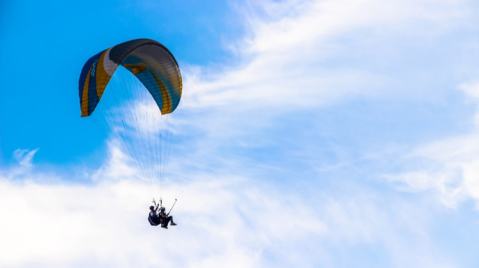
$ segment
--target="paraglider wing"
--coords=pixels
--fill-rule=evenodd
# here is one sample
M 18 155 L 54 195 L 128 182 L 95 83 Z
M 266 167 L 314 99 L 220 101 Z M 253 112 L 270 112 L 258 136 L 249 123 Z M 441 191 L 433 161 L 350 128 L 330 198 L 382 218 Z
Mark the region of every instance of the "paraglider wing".
M 111 77 L 119 65 L 123 66 L 136 76 L 147 89 L 154 99 L 162 114 L 167 114 L 173 112 L 178 105 L 181 97 L 182 89 L 182 80 L 178 65 L 175 59 L 168 49 L 161 44 L 153 40 L 147 39 L 136 39 L 119 44 L 103 51 L 91 57 L 84 65 L 82 69 L 79 81 L 79 93 L 81 112 L 81 116 L 85 117 L 91 115 L 98 104 Z

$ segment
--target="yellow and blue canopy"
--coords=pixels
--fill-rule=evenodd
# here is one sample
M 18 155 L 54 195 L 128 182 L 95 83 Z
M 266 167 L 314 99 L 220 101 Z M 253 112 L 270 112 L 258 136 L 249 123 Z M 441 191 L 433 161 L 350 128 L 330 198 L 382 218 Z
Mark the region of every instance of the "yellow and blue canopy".
M 81 116 L 85 117 L 91 115 L 98 104 L 111 77 L 119 65 L 123 66 L 136 76 L 151 94 L 163 115 L 173 112 L 179 104 L 182 92 L 182 79 L 178 64 L 173 56 L 165 46 L 153 40 L 147 39 L 135 39 L 117 45 L 107 49 L 91 57 L 84 65 L 82 69 L 79 81 L 79 93 L 81 112 Z

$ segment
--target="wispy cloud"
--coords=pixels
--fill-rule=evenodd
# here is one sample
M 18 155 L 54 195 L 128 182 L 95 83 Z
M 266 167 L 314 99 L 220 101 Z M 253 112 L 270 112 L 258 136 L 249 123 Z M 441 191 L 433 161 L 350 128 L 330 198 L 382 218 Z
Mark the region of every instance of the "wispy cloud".
M 226 67 L 222 70 L 206 70 L 206 75 L 187 73 L 186 94 L 183 106 L 201 106 L 210 108 L 215 105 L 223 105 L 233 109 L 262 108 L 266 111 L 273 109 L 275 112 L 328 103 L 335 98 L 380 91 L 391 90 L 383 84 L 392 77 L 369 65 L 370 62 L 391 60 L 396 56 L 380 51 L 393 40 L 420 38 L 424 40 L 442 34 L 462 22 L 468 13 L 467 5 L 461 2 L 441 1 L 437 2 L 423 1 L 389 1 L 387 5 L 380 1 L 369 0 L 367 1 L 286 1 L 282 2 L 266 1 L 259 5 L 253 4 L 256 12 L 245 14 L 250 29 L 249 34 L 237 44 L 234 50 L 238 56 L 236 65 Z M 375 53 L 385 59 L 371 58 L 367 61 L 358 62 L 362 55 Z
M 14 151 L 14 156 L 15 158 L 18 162 L 20 167 L 26 168 L 31 167 L 32 164 L 32 160 L 36 153 L 37 153 L 38 149 L 31 150 L 25 149 L 18 149 Z
M 400 182 L 410 190 L 419 191 L 434 191 L 442 202 L 449 207 L 453 207 L 462 201 L 472 199 L 477 203 L 479 200 L 479 126 L 477 120 L 479 113 L 476 113 L 475 122 L 469 122 L 473 127 L 471 131 L 465 134 L 437 140 L 430 143 L 418 147 L 410 154 L 405 157 L 406 164 L 410 161 L 417 163 L 419 161 L 422 165 L 407 165 L 407 171 L 401 174 L 396 174 L 388 175 L 385 177 L 395 182 Z M 477 82 L 470 82 L 459 85 L 458 89 L 465 93 L 468 100 L 479 105 L 478 99 L 479 87 Z

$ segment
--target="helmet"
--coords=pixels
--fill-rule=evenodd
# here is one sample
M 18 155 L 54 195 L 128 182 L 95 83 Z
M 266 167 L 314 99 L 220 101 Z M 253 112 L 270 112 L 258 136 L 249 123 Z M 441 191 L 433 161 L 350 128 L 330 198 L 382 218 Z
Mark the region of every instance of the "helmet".
M 150 206 L 149 208 L 150 210 L 154 210 L 154 206 Z
M 164 212 L 166 210 L 164 209 L 166 208 L 162 207 L 161 206 L 160 211 Z

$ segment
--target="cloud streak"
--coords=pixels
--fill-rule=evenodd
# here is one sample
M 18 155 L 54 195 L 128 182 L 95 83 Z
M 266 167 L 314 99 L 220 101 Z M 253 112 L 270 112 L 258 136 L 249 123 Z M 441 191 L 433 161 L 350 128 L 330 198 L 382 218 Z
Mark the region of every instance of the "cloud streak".
M 416 191 L 427 191 L 432 190 L 443 203 L 449 207 L 454 207 L 466 200 L 471 199 L 477 204 L 479 200 L 479 130 L 477 120 L 479 114 L 477 111 L 472 123 L 473 128 L 470 133 L 437 140 L 427 144 L 418 147 L 410 154 L 405 157 L 405 162 L 413 161 L 423 163 L 418 167 L 407 167 L 408 171 L 398 175 L 387 175 L 386 178 L 401 185 L 406 186 L 406 189 Z M 469 101 L 479 105 L 478 98 L 479 87 L 476 82 L 460 84 L 458 89 L 466 94 Z

